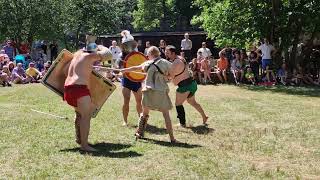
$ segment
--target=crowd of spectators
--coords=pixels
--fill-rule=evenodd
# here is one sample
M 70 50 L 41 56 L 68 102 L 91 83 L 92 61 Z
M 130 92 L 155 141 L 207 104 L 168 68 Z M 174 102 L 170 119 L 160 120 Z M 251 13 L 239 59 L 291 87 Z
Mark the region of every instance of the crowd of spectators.
M 310 85 L 319 86 L 320 81 L 319 72 L 314 73 L 310 66 L 298 64 L 294 67 L 289 69 L 288 64 L 284 61 L 278 68 L 272 59 L 279 54 L 274 46 L 269 43 L 268 38 L 262 41 L 257 43 L 249 50 L 226 47 L 221 50 L 218 55 L 219 58 L 215 59 L 211 51 L 207 46 L 207 42 L 202 42 L 201 47 L 198 49 L 196 54 L 191 54 L 193 45 L 188 33 L 186 33 L 181 41 L 180 56 L 184 58 L 188 64 L 194 78 L 200 84 L 214 84 L 225 83 L 238 85 L 242 84 L 263 85 L 276 85 L 274 84 L 302 86 L 303 85 Z M 13 40 L 8 40 L 0 46 L 0 85 L 5 86 L 11 86 L 12 83 L 21 84 L 39 82 L 50 66 L 52 61 L 58 56 L 58 46 L 56 42 L 53 42 L 48 46 L 46 41 L 38 42 L 31 46 L 26 42 L 20 42 L 18 46 Z M 109 48 L 112 52 L 113 56 L 113 60 L 109 62 L 112 67 L 118 68 L 122 58 L 122 52 L 115 39 Z M 167 59 L 164 52 L 167 45 L 166 40 L 160 40 L 158 47 L 161 53 L 161 57 Z M 104 75 L 113 81 L 120 81 L 121 75 L 108 71 Z M 140 52 L 146 54 L 148 48 L 153 45 L 149 41 L 145 41 L 145 49 Z
M 36 43 L 31 46 L 26 42 L 17 43 L 9 38 L 6 42 L 0 43 L 0 83 L 3 87 L 8 86 L 8 87 L 12 86 L 12 83 L 16 84 L 37 83 L 42 78 L 49 68 L 51 64 L 52 60 L 56 58 L 58 53 L 58 46 L 56 42 L 50 44 L 49 49 L 47 46 L 47 42 L 44 41 Z

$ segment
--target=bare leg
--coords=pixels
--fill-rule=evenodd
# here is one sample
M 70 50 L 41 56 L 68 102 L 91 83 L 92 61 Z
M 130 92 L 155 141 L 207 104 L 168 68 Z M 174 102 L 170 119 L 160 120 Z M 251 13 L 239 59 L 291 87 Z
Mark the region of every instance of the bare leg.
M 127 125 L 128 121 L 127 120 L 129 112 L 129 106 L 131 91 L 127 88 L 123 87 L 122 89 L 123 99 L 123 105 L 122 109 L 123 117 L 123 125 Z
M 137 92 L 133 92 L 136 102 L 136 108 L 138 115 L 139 117 L 140 115 L 141 114 L 143 110 L 142 109 L 142 94 L 141 87 Z
M 165 120 L 165 123 L 167 131 L 169 135 L 170 141 L 172 142 L 176 142 L 176 138 L 175 140 L 173 133 L 172 124 L 170 117 L 169 111 L 167 110 L 163 110 L 165 111 L 162 111 L 163 116 Z
M 75 116 L 75 127 L 76 139 L 76 143 L 80 144 L 79 145 L 81 144 L 80 129 L 80 124 L 81 114 L 79 112 L 75 111 L 76 115 Z
M 227 77 L 226 70 L 223 70 L 222 73 L 225 81 L 227 84 Z
M 80 136 L 81 146 L 81 150 L 88 151 L 95 151 L 97 150 L 90 146 L 89 146 L 88 142 L 88 138 L 90 129 L 90 123 L 92 111 L 91 108 L 92 107 L 91 100 L 90 96 L 84 96 L 80 98 L 79 98 L 77 102 L 77 106 L 79 106 L 75 109 L 81 114 L 80 123 Z M 89 103 L 89 107 L 88 105 Z
M 205 113 L 200 104 L 197 103 L 195 99 L 195 96 L 193 96 L 189 98 L 188 97 L 187 101 L 190 105 L 194 107 L 201 115 L 203 120 L 203 124 L 207 124 L 206 123 L 208 119 L 208 117 Z
M 223 78 L 222 80 L 221 73 L 223 71 L 219 71 L 215 74 L 217 74 L 217 76 L 221 83 L 223 83 Z

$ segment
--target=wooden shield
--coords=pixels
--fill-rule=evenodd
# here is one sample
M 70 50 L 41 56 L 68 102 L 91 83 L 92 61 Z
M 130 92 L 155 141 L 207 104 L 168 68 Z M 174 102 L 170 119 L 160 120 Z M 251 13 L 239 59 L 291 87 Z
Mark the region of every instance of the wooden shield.
M 42 84 L 62 97 L 64 96 L 64 85 L 67 75 L 69 66 L 71 61 L 73 57 L 73 54 L 67 50 L 63 49 L 49 69 L 47 73 L 43 78 L 41 82 Z M 109 96 L 112 94 L 116 87 L 111 81 L 105 78 L 96 71 L 92 71 L 88 87 L 89 91 L 90 91 L 92 103 L 94 104 L 95 108 L 94 113 L 93 111 L 92 117 L 96 117 L 96 116 Z
M 143 54 L 139 52 L 131 52 L 125 57 L 124 62 L 124 68 L 133 67 L 131 66 L 136 66 L 140 65 L 146 61 L 147 61 L 147 57 Z M 137 82 L 142 82 L 146 77 L 146 76 L 141 69 L 140 71 L 132 72 L 127 72 L 125 73 L 126 77 L 132 81 Z

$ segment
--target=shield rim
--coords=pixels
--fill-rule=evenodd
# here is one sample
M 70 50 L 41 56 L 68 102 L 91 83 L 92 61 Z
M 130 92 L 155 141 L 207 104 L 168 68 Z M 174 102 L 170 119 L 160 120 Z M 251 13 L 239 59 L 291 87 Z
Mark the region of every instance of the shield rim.
M 129 67 L 127 65 L 128 59 L 132 56 L 137 54 L 142 56 L 145 57 L 146 62 L 148 60 L 147 55 L 146 57 L 143 53 L 139 52 L 132 52 L 130 53 L 125 57 L 124 62 L 124 66 L 125 68 Z M 138 79 L 134 78 L 129 74 L 133 72 L 126 72 L 125 74 L 128 79 L 134 82 L 142 82 L 146 77 L 146 75 L 143 76 L 145 77 Z

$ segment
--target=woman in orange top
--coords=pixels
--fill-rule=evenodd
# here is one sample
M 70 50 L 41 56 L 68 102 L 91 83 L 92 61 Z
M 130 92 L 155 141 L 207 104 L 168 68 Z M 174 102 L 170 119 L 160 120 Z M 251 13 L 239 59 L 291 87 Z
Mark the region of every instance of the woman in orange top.
M 218 59 L 217 64 L 217 75 L 219 79 L 222 83 L 225 82 L 227 82 L 227 76 L 226 72 L 229 65 L 228 61 L 225 56 L 225 52 L 224 51 L 220 51 L 219 54 L 220 59 Z M 221 76 L 221 73 L 224 79 L 224 82 Z

